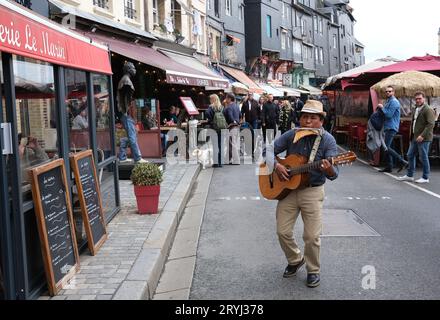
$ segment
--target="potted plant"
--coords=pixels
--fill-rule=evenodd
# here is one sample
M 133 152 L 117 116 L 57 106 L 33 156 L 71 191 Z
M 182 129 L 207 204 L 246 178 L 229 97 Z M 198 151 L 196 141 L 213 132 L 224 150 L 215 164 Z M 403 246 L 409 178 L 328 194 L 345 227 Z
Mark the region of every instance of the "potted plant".
M 163 180 L 163 173 L 157 165 L 153 163 L 139 163 L 134 166 L 131 175 L 131 180 L 134 186 L 134 190 L 136 197 L 139 214 L 154 214 L 158 212 L 160 189 L 160 184 Z

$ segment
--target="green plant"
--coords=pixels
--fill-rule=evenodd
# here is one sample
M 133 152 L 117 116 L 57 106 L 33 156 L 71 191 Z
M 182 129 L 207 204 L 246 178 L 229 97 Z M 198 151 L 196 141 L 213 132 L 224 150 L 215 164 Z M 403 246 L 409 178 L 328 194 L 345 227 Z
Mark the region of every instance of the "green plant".
M 151 163 L 139 163 L 134 166 L 130 178 L 134 185 L 141 186 L 152 186 L 159 185 L 163 180 L 163 174 L 159 167 L 155 164 Z

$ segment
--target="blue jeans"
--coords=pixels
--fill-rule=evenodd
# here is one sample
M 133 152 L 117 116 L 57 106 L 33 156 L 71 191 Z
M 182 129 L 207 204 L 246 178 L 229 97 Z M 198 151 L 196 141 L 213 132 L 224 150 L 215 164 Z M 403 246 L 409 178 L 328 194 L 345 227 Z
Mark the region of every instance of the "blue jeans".
M 137 136 L 134 119 L 129 116 L 124 114 L 121 118 L 121 121 L 127 133 L 128 138 L 122 138 L 120 142 L 120 149 L 119 153 L 118 158 L 122 161 L 127 159 L 126 149 L 129 144 L 135 161 L 138 161 L 142 159 L 141 153 L 137 141 Z
M 252 129 L 260 129 L 259 121 L 257 120 L 253 120 L 255 121 L 252 121 L 251 125 L 252 127 Z
M 430 149 L 431 142 L 427 141 L 426 142 L 418 143 L 417 141 L 413 140 L 410 145 L 407 155 L 409 164 L 407 172 L 407 177 L 413 177 L 415 172 L 416 166 L 416 157 L 418 153 L 419 158 L 422 163 L 423 167 L 423 179 L 429 179 L 430 170 L 430 166 L 428 154 Z
M 385 131 L 385 143 L 388 150 L 387 153 L 387 168 L 393 169 L 394 165 L 394 158 L 398 160 L 399 162 L 404 163 L 405 163 L 405 161 L 399 153 L 398 153 L 393 149 L 391 147 L 394 137 L 397 133 L 395 130 L 389 129 Z

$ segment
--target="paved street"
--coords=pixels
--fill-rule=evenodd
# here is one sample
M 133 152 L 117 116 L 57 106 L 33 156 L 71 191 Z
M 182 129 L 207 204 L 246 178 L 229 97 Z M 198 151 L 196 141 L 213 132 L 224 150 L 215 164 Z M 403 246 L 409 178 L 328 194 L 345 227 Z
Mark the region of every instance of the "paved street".
M 440 259 L 438 248 L 440 236 L 439 198 L 396 180 L 359 161 L 354 166 L 341 168 L 340 178 L 333 183 L 327 181 L 321 256 L 321 286 L 312 290 L 305 286 L 306 272 L 304 268 L 299 271 L 296 277 L 288 279 L 281 277 L 287 263 L 277 241 L 275 223 L 275 212 L 276 202 L 261 199 L 253 166 L 228 166 L 214 171 L 211 182 L 200 236 L 195 269 L 189 299 L 440 299 L 440 278 L 436 276 Z M 362 289 L 362 268 L 366 266 L 374 266 L 376 274 L 376 286 L 374 290 Z M 440 195 L 440 177 L 438 165 L 432 177 L 433 183 L 423 188 Z M 297 225 L 295 233 L 299 246 L 303 247 L 301 225 Z

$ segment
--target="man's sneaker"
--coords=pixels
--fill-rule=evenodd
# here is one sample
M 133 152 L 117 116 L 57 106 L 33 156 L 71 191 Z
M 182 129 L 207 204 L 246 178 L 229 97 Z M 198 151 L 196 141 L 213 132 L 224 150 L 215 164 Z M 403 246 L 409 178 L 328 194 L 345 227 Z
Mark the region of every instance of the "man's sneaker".
M 410 177 L 406 175 L 404 176 L 403 176 L 396 178 L 400 181 L 407 181 L 414 182 L 414 177 Z
M 298 264 L 294 265 L 288 265 L 285 270 L 283 276 L 285 278 L 287 278 L 295 276 L 300 267 L 305 264 L 305 260 L 303 257 L 302 259 Z
M 384 173 L 382 172 L 391 173 L 392 173 L 392 169 L 387 167 L 384 168 L 379 170 L 378 172 Z
M 140 160 L 136 161 L 136 163 L 146 163 L 149 161 L 145 161 L 147 160 L 141 158 Z
M 320 282 L 320 275 L 318 274 L 308 274 L 307 277 L 307 286 L 311 288 L 313 288 L 319 286 Z
M 120 160 L 119 161 L 120 164 L 125 164 L 133 162 L 131 161 L 133 160 L 126 158 L 128 159 Z
M 416 183 L 420 184 L 429 183 L 429 179 L 424 179 L 423 177 L 415 181 Z

